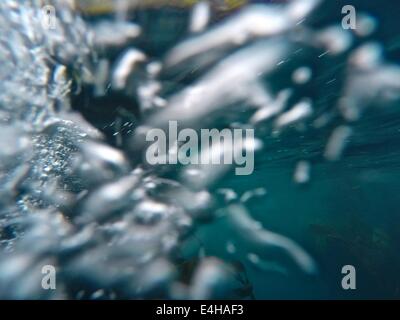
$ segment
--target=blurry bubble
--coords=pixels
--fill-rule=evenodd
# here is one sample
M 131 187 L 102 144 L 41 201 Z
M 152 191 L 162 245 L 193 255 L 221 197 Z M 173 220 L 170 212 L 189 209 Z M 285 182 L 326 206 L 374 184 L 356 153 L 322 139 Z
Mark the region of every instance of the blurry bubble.
M 308 82 L 311 78 L 312 76 L 312 72 L 310 68 L 306 67 L 302 67 L 295 70 L 292 76 L 293 81 L 297 84 L 304 84 Z

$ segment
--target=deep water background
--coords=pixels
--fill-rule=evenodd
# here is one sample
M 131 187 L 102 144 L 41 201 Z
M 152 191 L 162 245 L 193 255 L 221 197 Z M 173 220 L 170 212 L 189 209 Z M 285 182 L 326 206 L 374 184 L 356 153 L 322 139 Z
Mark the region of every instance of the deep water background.
M 265 144 L 265 151 L 256 157 L 255 171 L 252 175 L 239 177 L 231 175 L 219 183 L 215 188 L 232 188 L 239 194 L 252 189 L 263 187 L 268 191 L 265 197 L 252 199 L 249 203 L 250 213 L 266 228 L 292 238 L 312 254 L 320 268 L 317 277 L 307 277 L 286 266 L 283 260 L 271 263 L 269 271 L 260 270 L 246 259 L 247 248 L 239 248 L 240 254 L 231 255 L 226 251 L 227 240 L 234 241 L 235 237 L 226 225 L 223 216 L 211 224 L 205 224 L 196 233 L 196 238 L 204 248 L 206 255 L 224 257 L 228 260 L 243 262 L 257 299 L 321 299 L 400 298 L 400 231 L 400 218 L 399 214 L 400 200 L 400 121 L 396 104 L 384 113 L 368 113 L 354 128 L 354 134 L 340 161 L 332 163 L 327 162 L 321 157 L 330 131 L 329 129 L 304 133 L 299 146 L 299 136 L 287 135 L 270 139 L 270 144 Z M 139 13 L 137 18 L 140 25 L 148 26 L 145 36 L 138 41 L 152 56 L 160 56 L 183 36 L 187 27 L 187 14 L 170 8 L 162 11 L 152 9 Z M 304 186 L 293 183 L 293 174 L 296 162 L 307 158 L 311 163 L 311 181 Z M 341 270 L 344 265 L 354 265 L 357 272 L 357 290 L 342 290 L 341 285 L 342 275 Z M 320 87 L 325 85 L 326 79 L 335 78 L 341 71 L 340 65 L 326 66 L 322 77 L 314 85 Z M 395 8 L 391 4 L 386 7 L 371 5 L 372 9 L 384 16 Z M 334 83 L 333 88 L 324 88 L 326 100 L 341 93 Z M 387 43 L 393 47 L 388 53 L 394 61 L 398 58 L 396 43 Z M 385 24 L 390 32 L 394 32 L 392 21 L 388 18 Z M 337 14 L 332 20 L 341 16 Z
M 286 147 L 284 142 L 278 149 L 271 150 L 271 154 L 283 154 L 279 157 L 268 157 L 268 150 L 262 158 L 256 158 L 255 172 L 249 177 L 233 177 L 223 182 L 223 186 L 244 192 L 249 189 L 263 187 L 267 189 L 267 197 L 253 200 L 249 205 L 252 215 L 267 228 L 290 237 L 302 245 L 316 260 L 320 268 L 318 276 L 314 278 L 307 278 L 290 271 L 286 274 L 273 269 L 269 272 L 260 271 L 245 259 L 240 259 L 247 267 L 249 277 L 254 286 L 255 297 L 259 299 L 318 299 L 399 298 L 400 277 L 398 272 L 400 267 L 399 250 L 399 232 L 400 220 L 398 216 L 400 184 L 399 152 L 400 132 L 399 122 L 385 129 L 390 120 L 382 117 L 369 119 L 364 138 L 368 137 L 376 143 L 357 145 L 350 143 L 342 160 L 337 163 L 316 162 L 312 164 L 310 184 L 300 186 L 295 184 L 292 177 L 297 155 L 294 150 Z M 225 240 L 234 237 L 225 227 L 223 217 L 219 222 L 202 230 L 199 237 L 205 242 L 207 254 L 216 255 L 226 254 Z M 341 287 L 342 266 L 352 264 L 357 270 L 357 289 L 344 291 Z M 380 130 L 380 139 L 379 143 L 375 140 Z
M 330 132 L 328 129 L 305 133 L 299 146 L 299 136 L 287 135 L 271 139 L 262 155 L 256 155 L 255 172 L 249 176 L 229 176 L 214 188 L 231 188 L 240 194 L 250 189 L 264 187 L 267 191 L 266 197 L 250 200 L 249 205 L 252 215 L 268 229 L 286 235 L 301 244 L 316 260 L 320 268 L 318 276 L 312 278 L 306 277 L 289 268 L 285 270 L 283 261 L 271 264 L 270 271 L 259 270 L 246 259 L 246 248 L 242 248 L 242 254 L 229 255 L 226 249 L 227 239 L 234 240 L 235 236 L 221 218 L 214 223 L 201 227 L 196 236 L 205 248 L 205 255 L 224 256 L 227 260 L 240 261 L 246 266 L 248 276 L 253 285 L 255 297 L 259 299 L 321 299 L 400 298 L 400 258 L 398 253 L 400 248 L 400 219 L 399 215 L 400 197 L 400 122 L 397 112 L 400 105 L 396 105 L 384 112 L 372 112 L 365 116 L 354 128 L 354 134 L 340 161 L 333 163 L 326 162 L 321 156 Z M 370 10 L 380 17 L 381 33 L 396 33 L 396 25 L 392 13 L 397 4 L 387 2 L 381 5 L 369 4 Z M 338 78 L 342 69 L 340 64 L 336 65 L 325 65 L 321 76 L 313 85 L 326 92 L 324 96 L 328 101 L 341 93 L 334 83 L 330 89 L 325 83 L 327 79 Z M 163 38 L 163 33 L 152 24 L 152 32 L 156 38 L 146 38 L 153 53 L 161 52 L 180 37 L 179 32 Z M 296 162 L 308 158 L 312 164 L 310 182 L 304 186 L 293 183 L 293 175 Z M 341 286 L 342 266 L 352 264 L 357 270 L 357 290 L 343 290 Z M 139 20 L 154 22 L 156 17 L 173 21 L 169 10 L 161 14 L 154 12 L 143 14 Z M 388 55 L 393 61 L 399 61 L 398 49 L 394 41 L 387 41 Z M 329 17 L 334 21 L 342 16 L 332 12 Z M 179 20 L 176 25 L 185 30 L 185 24 Z M 158 48 L 152 47 L 155 42 Z

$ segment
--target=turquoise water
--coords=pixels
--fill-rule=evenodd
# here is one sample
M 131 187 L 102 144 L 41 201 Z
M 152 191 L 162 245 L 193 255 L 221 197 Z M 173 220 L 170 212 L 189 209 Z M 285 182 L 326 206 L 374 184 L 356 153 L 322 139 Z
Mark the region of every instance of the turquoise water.
M 299 186 L 293 182 L 293 169 L 296 162 L 296 153 L 288 147 L 273 151 L 287 154 L 273 160 L 266 156 L 256 161 L 254 176 L 241 178 L 233 177 L 222 185 L 244 192 L 248 189 L 264 187 L 268 190 L 265 198 L 256 198 L 249 205 L 253 217 L 270 230 L 289 236 L 303 246 L 316 260 L 319 266 L 319 273 L 314 277 L 305 277 L 300 275 L 292 268 L 285 269 L 282 259 L 277 271 L 272 265 L 272 270 L 265 272 L 259 270 L 244 257 L 240 258 L 248 267 L 248 275 L 253 284 L 256 299 L 327 299 L 398 298 L 400 278 L 398 272 L 400 265 L 399 252 L 399 226 L 400 220 L 398 214 L 400 185 L 399 150 L 400 127 L 393 125 L 372 145 L 354 146 L 350 144 L 342 160 L 337 163 L 326 163 L 318 162 L 312 165 L 310 183 Z M 225 254 L 228 259 L 237 259 L 226 253 L 225 240 L 236 237 L 224 226 L 224 219 L 222 218 L 217 224 L 206 228 L 199 233 L 209 255 Z M 344 265 L 354 265 L 357 271 L 357 290 L 342 290 L 341 283 L 342 277 L 341 270 Z M 375 119 L 383 124 L 371 123 L 368 127 L 371 140 L 376 138 L 376 132 L 384 127 L 387 119 Z
M 188 31 L 192 9 L 163 6 L 130 10 L 122 22 L 116 12 L 96 16 L 78 13 L 59 1 L 55 2 L 60 21 L 59 28 L 50 34 L 38 28 L 40 7 L 33 0 L 15 7 L 11 0 L 0 4 L 0 28 L 13 35 L 12 42 L 0 35 L 0 59 L 5 71 L 0 76 L 0 298 L 12 299 L 129 299 L 136 298 L 207 299 L 236 297 L 248 299 L 400 299 L 400 211 L 400 51 L 398 5 L 395 1 L 270 1 L 251 1 L 239 10 L 224 10 L 216 5 L 208 25 L 198 33 Z M 254 172 L 247 176 L 228 174 L 206 165 L 195 172 L 195 177 L 211 179 L 198 190 L 195 183 L 183 174 L 184 166 L 150 166 L 143 157 L 146 146 L 142 133 L 158 127 L 165 128 L 168 120 L 179 120 L 182 127 L 205 128 L 253 128 L 259 148 L 256 152 Z M 41 266 L 56 265 L 60 290 L 52 292 L 41 289 Z M 357 9 L 358 26 L 355 30 L 343 29 L 341 8 L 349 2 Z M 356 290 L 344 290 L 342 268 L 347 265 L 355 266 Z M 200 89 L 201 95 L 193 98 L 192 89 Z M 270 117 L 262 118 L 259 111 L 271 112 Z

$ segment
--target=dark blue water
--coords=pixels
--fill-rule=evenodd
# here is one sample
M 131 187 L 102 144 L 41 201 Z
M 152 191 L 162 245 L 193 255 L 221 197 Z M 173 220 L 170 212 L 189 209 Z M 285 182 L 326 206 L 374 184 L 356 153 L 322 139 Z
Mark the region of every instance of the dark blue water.
M 284 272 L 280 270 L 260 271 L 243 256 L 241 260 L 248 268 L 248 274 L 253 284 L 256 299 L 323 299 L 398 298 L 400 285 L 399 233 L 400 222 L 399 213 L 400 172 L 399 159 L 400 126 L 398 121 L 383 117 L 369 119 L 369 123 L 359 127 L 362 144 L 350 143 L 341 161 L 337 163 L 325 163 L 316 161 L 312 165 L 310 182 L 306 185 L 296 185 L 293 181 L 293 171 L 299 151 L 289 144 L 281 143 L 279 149 L 274 149 L 256 161 L 255 174 L 249 177 L 234 177 L 224 182 L 222 186 L 244 191 L 248 189 L 263 187 L 267 189 L 267 197 L 251 201 L 249 205 L 253 217 L 262 223 L 266 228 L 291 237 L 304 247 L 316 260 L 319 266 L 319 273 L 314 277 L 303 277 L 290 268 Z M 234 237 L 224 225 L 222 217 L 218 224 L 204 229 L 199 236 L 206 244 L 206 252 L 211 255 L 225 254 L 228 259 L 236 259 L 226 253 L 225 240 Z M 341 270 L 344 265 L 353 265 L 357 271 L 357 290 L 342 290 L 341 283 L 343 276 Z
M 31 46 L 41 46 L 30 38 L 32 25 L 13 27 L 9 6 L 3 8 L 4 26 L 20 35 L 11 48 L 0 41 L 1 58 L 5 65 L 10 54 L 14 59 L 6 68 L 14 71 L 14 60 L 18 66 L 14 78 L 1 74 L 5 93 L 0 102 L 5 148 L 10 134 L 19 142 L 29 137 L 26 147 L 0 150 L 6 164 L 1 164 L 0 235 L 1 244 L 0 281 L 8 290 L 0 291 L 0 298 L 96 298 L 100 289 L 100 298 L 197 298 L 191 290 L 204 284 L 192 280 L 204 260 L 213 268 L 228 264 L 244 277 L 244 298 L 267 299 L 400 299 L 400 110 L 400 21 L 396 15 L 400 8 L 396 1 L 324 1 L 303 20 L 282 31 L 273 31 L 257 39 L 257 30 L 227 44 L 221 34 L 209 49 L 171 66 L 167 63 L 179 45 L 192 38 L 203 39 L 192 44 L 200 47 L 210 39 L 188 34 L 190 9 L 162 5 L 131 12 L 126 16 L 142 28 L 141 36 L 116 48 L 104 47 L 96 53 L 110 65 L 110 74 L 127 48 L 137 48 L 149 57 L 132 75 L 126 87 L 94 95 L 93 82 L 85 83 L 81 67 L 90 68 L 99 61 L 74 42 L 86 43 L 85 32 L 97 22 L 114 21 L 114 12 L 100 16 L 85 16 L 79 28 L 62 21 L 62 36 L 51 39 L 46 58 L 35 60 Z M 201 190 L 218 200 L 206 207 L 213 219 L 198 219 L 182 198 L 198 196 L 181 174 L 182 167 L 149 168 L 141 159 L 140 133 L 135 132 L 137 126 L 157 124 L 157 119 L 180 118 L 180 112 L 168 114 L 169 110 L 184 102 L 185 89 L 199 84 L 206 88 L 205 92 L 215 98 L 220 110 L 207 100 L 198 107 L 208 109 L 203 118 L 182 110 L 184 125 L 192 125 L 197 128 L 252 126 L 262 147 L 255 155 L 255 170 L 250 176 L 236 176 L 231 172 Z M 251 51 L 257 60 L 265 52 L 266 61 L 274 59 L 274 47 L 270 44 L 290 48 L 271 72 L 257 75 L 243 73 L 275 98 L 289 88 L 293 93 L 284 109 L 278 111 L 277 118 L 301 101 L 312 101 L 313 114 L 282 129 L 273 121 L 253 124 L 249 119 L 257 106 L 250 106 L 257 91 L 240 77 L 236 79 L 242 88 L 226 82 L 223 74 L 217 72 L 221 62 L 230 63 L 237 52 L 242 60 L 232 60 L 251 68 L 252 57 L 242 55 Z M 249 215 L 265 229 L 290 238 L 307 252 L 317 265 L 317 273 L 308 272 L 293 261 L 293 251 L 272 249 L 264 244 L 252 247 L 229 219 L 229 205 L 245 202 Z M 37 69 L 45 73 L 50 60 L 52 72 L 59 69 L 62 58 L 66 58 L 65 74 L 77 90 L 70 90 L 72 110 L 85 118 L 87 124 L 74 118 L 70 121 L 69 101 L 63 96 L 58 77 L 49 78 L 39 94 L 35 95 Z M 55 263 L 60 271 L 61 291 L 49 294 L 39 287 L 41 274 L 37 272 L 43 263 Z M 162 107 L 152 105 L 150 110 L 143 110 L 139 89 L 153 80 L 161 87 L 156 96 L 166 104 Z M 353 4 L 359 17 L 366 24 L 357 31 L 341 30 L 342 6 Z M 236 10 L 217 10 L 205 32 L 211 34 L 237 14 Z M 228 107 L 203 78 L 215 80 L 215 73 L 230 90 L 223 91 L 231 103 Z M 342 268 L 348 265 L 355 267 L 355 290 L 344 290 Z M 304 183 L 296 183 L 294 176 L 297 166 L 305 161 L 309 166 L 309 176 Z M 293 72 L 304 66 L 313 74 L 307 83 L 300 84 L 292 79 Z M 44 123 L 29 101 L 36 97 L 53 122 Z M 151 61 L 159 61 L 163 68 L 154 80 L 146 68 Z M 139 167 L 138 182 L 126 191 L 126 177 Z M 64 36 L 72 43 L 71 56 L 66 55 L 59 43 Z M 105 136 L 81 134 L 90 126 L 98 128 Z M 329 155 L 329 145 L 337 146 L 343 143 L 343 151 Z M 258 195 L 244 201 L 238 200 L 252 190 L 258 190 Z M 223 191 L 230 190 L 237 198 L 223 201 Z M 262 4 L 285 4 L 290 1 L 247 1 Z M 332 141 L 332 132 L 346 133 L 344 138 Z M 237 99 L 236 90 L 244 88 L 246 99 Z M 153 284 L 154 274 L 164 277 L 160 283 Z M 202 298 L 220 297 L 213 290 Z M 362 35 L 370 22 L 373 30 L 367 35 Z M 324 125 L 316 125 L 322 116 L 329 120 Z M 17 154 L 15 164 L 7 152 Z M 178 282 L 183 292 L 173 292 Z M 291 23 L 291 15 L 279 7 Z M 21 5 L 20 15 L 28 15 Z M 203 212 L 200 205 L 193 212 Z M 46 90 L 61 89 L 51 94 Z M 223 283 L 223 275 L 215 279 Z M 131 129 L 120 128 L 127 123 Z M 7 108 L 10 100 L 14 109 Z
M 248 259 L 251 248 L 241 247 L 233 254 L 227 253 L 227 244 L 238 238 L 228 226 L 224 217 L 200 227 L 193 242 L 203 247 L 206 256 L 215 256 L 234 262 L 240 261 L 246 268 L 247 275 L 253 286 L 253 293 L 257 299 L 347 299 L 370 298 L 400 298 L 400 258 L 398 254 L 400 247 L 400 219 L 399 215 L 400 197 L 400 121 L 397 103 L 386 110 L 375 110 L 366 114 L 353 126 L 353 134 L 340 160 L 332 163 L 325 160 L 322 155 L 328 139 L 335 125 L 319 130 L 307 130 L 302 133 L 285 133 L 277 138 L 264 136 L 265 148 L 261 154 L 256 154 L 255 172 L 250 176 L 228 176 L 214 187 L 214 193 L 219 188 L 232 188 L 239 195 L 251 189 L 266 188 L 266 196 L 253 199 L 247 204 L 252 216 L 266 228 L 289 237 L 306 249 L 317 262 L 320 271 L 314 276 L 305 276 L 283 258 L 272 256 L 268 270 L 262 270 Z M 395 62 L 399 60 L 398 26 L 392 13 L 399 9 L 395 1 L 387 1 L 383 4 L 376 4 L 371 1 L 346 1 L 329 5 L 319 16 L 313 16 L 312 25 L 318 28 L 339 22 L 342 16 L 339 10 L 341 5 L 352 4 L 375 17 L 380 25 L 372 40 L 378 39 L 385 48 L 385 56 Z M 178 41 L 186 38 L 187 14 L 171 7 L 163 10 L 149 10 L 137 15 L 141 24 L 147 26 L 147 32 L 140 42 L 152 55 L 161 56 Z M 343 92 L 343 75 L 347 68 L 341 57 L 327 62 L 320 62 L 315 66 L 318 77 L 307 87 L 303 89 L 302 94 L 317 96 L 317 104 L 324 110 L 329 110 Z M 311 163 L 310 181 L 304 185 L 298 185 L 292 180 L 297 161 L 307 160 Z M 341 285 L 343 276 L 341 272 L 343 265 L 353 265 L 357 272 L 357 290 L 344 290 Z M 190 78 L 182 80 L 168 77 L 165 82 L 172 82 L 172 90 L 190 83 Z M 276 78 L 279 83 L 285 80 Z M 259 3 L 270 1 L 253 1 Z M 337 80 L 327 84 L 332 79 Z

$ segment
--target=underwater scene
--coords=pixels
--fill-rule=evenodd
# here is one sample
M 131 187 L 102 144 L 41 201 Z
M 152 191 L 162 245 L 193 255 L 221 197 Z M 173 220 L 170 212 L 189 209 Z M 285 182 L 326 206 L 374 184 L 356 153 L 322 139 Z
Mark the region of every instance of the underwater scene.
M 188 300 L 240 299 L 244 300 L 289 299 L 400 299 L 400 2 L 393 0 L 52 0 L 0 0 L 0 300 L 50 299 L 83 300 L 157 299 Z

